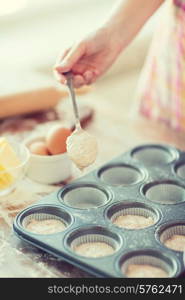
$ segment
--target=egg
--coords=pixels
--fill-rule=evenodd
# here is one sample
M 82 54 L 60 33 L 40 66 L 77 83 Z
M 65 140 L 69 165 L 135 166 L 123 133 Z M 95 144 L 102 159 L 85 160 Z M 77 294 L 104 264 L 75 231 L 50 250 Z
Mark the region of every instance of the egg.
M 66 151 L 66 143 L 67 137 L 71 135 L 72 131 L 68 128 L 67 128 L 60 126 L 53 126 L 49 131 L 46 137 L 46 144 L 49 151 L 52 155 L 65 153 Z
M 41 141 L 36 141 L 38 142 L 33 142 L 29 147 L 29 148 L 31 152 L 32 153 L 38 155 L 49 155 L 49 152 L 47 148 L 46 143 Z

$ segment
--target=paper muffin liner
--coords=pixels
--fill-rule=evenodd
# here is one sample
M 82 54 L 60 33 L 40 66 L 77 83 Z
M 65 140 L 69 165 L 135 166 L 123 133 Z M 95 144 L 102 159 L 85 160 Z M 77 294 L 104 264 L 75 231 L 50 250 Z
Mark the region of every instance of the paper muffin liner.
M 48 234 L 52 234 L 64 231 L 72 222 L 73 218 L 69 213 L 57 206 L 52 206 L 44 205 L 46 206 L 40 205 L 42 206 L 34 206 L 30 209 L 26 210 L 24 214 L 21 217 L 20 222 L 20 226 L 22 227 L 26 230 L 32 233 L 37 234 L 42 234 L 46 235 Z M 57 220 L 61 222 L 64 228 L 57 229 L 50 233 L 51 232 L 37 232 L 34 230 L 32 230 L 28 227 L 29 223 L 33 220 L 38 221 L 53 220 Z M 40 225 L 41 224 L 38 224 L 38 230 Z M 37 225 L 34 224 L 36 229 Z M 52 229 L 52 224 L 51 227 Z
M 99 178 L 103 181 L 108 184 L 117 186 L 126 185 L 130 185 L 135 184 L 143 180 L 144 176 L 143 172 L 138 168 L 136 168 L 130 165 L 118 164 L 120 165 L 109 165 L 101 169 L 100 170 L 98 173 Z
M 146 185 L 143 190 L 145 195 L 146 196 L 148 200 L 158 203 L 163 204 L 174 204 L 185 201 L 185 188 L 178 184 L 179 183 L 168 181 L 163 181 L 161 182 L 151 183 Z
M 161 258 L 156 257 L 151 255 L 147 255 L 136 255 L 131 257 L 127 259 L 123 262 L 122 263 L 120 267 L 123 274 L 124 275 L 127 277 L 127 274 L 126 276 L 128 266 L 132 264 L 141 265 L 148 265 L 159 268 L 166 272 L 167 273 L 167 277 L 172 277 L 173 275 L 176 271 L 175 267 L 172 264 L 168 263 Z
M 95 234 L 91 233 L 93 234 L 83 234 L 73 239 L 70 243 L 70 248 L 76 253 L 75 248 L 81 245 L 89 243 L 93 243 L 92 244 L 97 242 L 100 243 L 104 243 L 111 247 L 114 250 L 112 254 L 114 254 L 118 249 L 119 248 L 119 244 L 118 241 L 114 240 L 114 238 L 101 234 Z M 107 256 L 109 255 L 103 255 L 102 255 L 98 257 Z M 78 255 L 82 255 L 83 257 L 83 254 L 79 254 L 78 252 Z M 91 256 L 90 256 L 88 257 L 93 257 Z
M 176 235 L 180 235 L 185 236 L 185 223 L 181 225 L 170 225 L 170 226 L 165 228 L 160 234 L 159 232 L 159 237 L 162 244 L 168 248 L 173 250 L 173 248 L 169 247 L 167 247 L 164 243 L 173 236 Z M 185 253 L 185 244 L 184 246 L 184 251 Z M 176 250 L 179 251 L 183 252 L 182 250 Z
M 128 215 L 138 216 L 142 216 L 146 218 L 151 217 L 153 221 L 153 224 L 144 226 L 140 228 L 145 228 L 154 225 L 158 220 L 158 215 L 153 211 L 149 209 L 141 207 L 127 207 L 125 208 L 119 209 L 117 212 L 113 213 L 114 214 L 110 217 L 110 221 L 114 224 L 115 221 L 118 217 Z M 128 227 L 124 227 L 122 228 L 126 228 Z M 115 225 L 117 226 L 116 223 Z M 118 226 L 121 227 L 123 226 Z M 136 227 L 135 229 L 137 229 Z M 124 207 L 124 204 L 123 205 Z
M 154 145 L 148 146 L 149 145 L 141 147 L 136 148 L 132 151 L 131 156 L 137 160 L 148 166 L 154 166 L 163 164 L 167 164 L 173 161 L 177 156 L 177 154 L 175 150 L 173 152 L 168 150 L 166 147 L 162 147 Z
M 62 219 L 62 218 L 52 214 L 42 213 L 33 213 L 25 217 L 24 218 L 22 222 L 22 226 L 26 229 L 27 225 L 29 224 L 32 219 L 33 221 L 33 219 L 38 221 L 51 220 L 58 220 L 64 224 L 66 228 L 68 224 L 67 224 L 65 220 Z

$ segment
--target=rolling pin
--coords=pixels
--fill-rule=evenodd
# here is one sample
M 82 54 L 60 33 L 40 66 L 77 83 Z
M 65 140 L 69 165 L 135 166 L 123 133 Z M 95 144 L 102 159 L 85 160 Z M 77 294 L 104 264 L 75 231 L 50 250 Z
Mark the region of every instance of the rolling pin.
M 0 119 L 8 117 L 30 113 L 49 109 L 57 105 L 61 101 L 68 96 L 68 92 L 66 87 L 61 85 L 56 86 L 56 81 L 50 77 L 39 74 L 35 72 L 25 72 L 19 71 L 17 75 L 12 76 L 12 72 L 10 77 L 6 78 L 6 73 L 1 81 L 0 86 Z M 83 87 L 85 88 L 78 89 L 77 93 L 81 94 L 89 92 L 89 87 Z

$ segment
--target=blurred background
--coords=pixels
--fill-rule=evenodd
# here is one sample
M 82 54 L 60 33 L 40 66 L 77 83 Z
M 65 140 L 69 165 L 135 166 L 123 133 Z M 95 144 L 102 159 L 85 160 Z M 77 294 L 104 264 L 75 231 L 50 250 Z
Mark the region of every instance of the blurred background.
M 55 105 L 60 97 L 56 91 L 56 83 L 53 77 L 52 68 L 55 62 L 57 55 L 74 42 L 101 24 L 110 11 L 115 2 L 114 0 L 8 0 L 0 0 L 0 26 L 1 30 L 0 41 L 0 66 L 1 77 L 0 88 L 0 98 L 2 106 L 0 114 L 0 118 L 9 115 L 40 109 L 50 106 Z M 103 80 L 110 76 L 114 76 L 122 73 L 126 74 L 134 70 L 138 74 L 143 64 L 154 29 L 158 19 L 158 12 L 150 20 L 137 37 L 120 57 L 116 63 L 102 79 Z M 48 96 L 43 90 L 48 90 Z
M 12 69 L 19 68 L 30 70 L 40 70 L 45 69 L 48 65 L 48 69 L 53 65 L 56 55 L 63 49 L 75 40 L 80 38 L 87 33 L 91 31 L 100 24 L 101 24 L 111 9 L 115 2 L 114 0 L 102 0 L 101 3 L 97 0 L 7 0 L 5 1 L 1 0 L 0 22 L 1 30 L 1 64 L 5 68 L 14 66 Z M 144 33 L 145 39 L 151 36 L 154 21 L 149 23 L 145 27 Z
M 10 135 L 15 128 L 29 130 L 29 135 L 33 128 L 38 131 L 37 122 L 57 121 L 66 120 L 66 110 L 68 120 L 75 122 L 71 104 L 69 100 L 67 88 L 57 82 L 54 77 L 52 68 L 58 55 L 75 42 L 102 24 L 117 1 L 110 0 L 0 0 L 0 26 L 1 30 L 0 41 L 0 101 L 1 105 L 0 114 L 0 133 L 4 134 L 6 129 L 11 128 Z M 138 104 L 135 98 L 139 77 L 148 52 L 153 35 L 164 9 L 165 3 L 146 23 L 134 40 L 121 54 L 117 60 L 104 76 L 91 86 L 82 88 L 77 90 L 79 107 L 82 107 L 82 118 L 87 119 L 93 115 L 93 119 L 87 130 L 97 137 L 101 145 L 97 161 L 98 165 L 123 151 L 142 143 L 157 142 L 169 143 L 184 149 L 184 138 L 182 133 L 173 131 L 164 124 L 146 119 L 135 113 Z M 21 122 L 16 122 L 26 113 L 44 112 L 39 121 L 29 116 Z M 52 110 L 46 115 L 47 110 Z

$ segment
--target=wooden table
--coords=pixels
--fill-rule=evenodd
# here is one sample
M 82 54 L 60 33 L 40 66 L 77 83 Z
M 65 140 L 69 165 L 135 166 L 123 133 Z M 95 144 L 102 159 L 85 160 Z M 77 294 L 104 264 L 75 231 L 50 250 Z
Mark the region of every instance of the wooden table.
M 97 137 L 99 144 L 99 154 L 96 162 L 88 171 L 99 166 L 114 157 L 134 146 L 144 143 L 167 143 L 176 146 L 181 149 L 185 149 L 185 134 L 182 132 L 177 132 L 172 130 L 163 124 L 150 121 L 138 115 L 130 116 L 135 106 L 134 95 L 138 76 L 138 72 L 133 71 L 128 74 L 99 81 L 88 94 L 79 96 L 79 100 L 82 104 L 93 108 L 94 112 L 94 118 L 85 128 L 90 132 Z M 67 263 L 52 256 L 19 240 L 12 231 L 12 223 L 16 214 L 25 207 L 33 203 L 37 203 L 40 198 L 59 188 L 59 186 L 53 186 L 40 185 L 25 178 L 23 184 L 19 185 L 13 193 L 0 199 L 0 222 L 1 226 L 0 237 L 0 277 L 63 277 L 67 278 L 74 277 L 89 277 L 89 275 Z M 58 122 L 57 117 L 71 122 L 73 116 L 67 113 L 72 109 L 67 100 L 60 107 L 61 114 L 57 115 L 55 111 L 51 111 L 31 117 L 29 116 L 19 119 L 8 119 L 1 123 L 0 128 L 1 134 L 10 134 L 21 140 L 29 133 L 33 130 L 37 131 L 43 130 L 54 122 Z M 73 168 L 71 181 L 80 176 L 79 172 Z M 16 205 L 11 203 L 16 198 Z M 42 123 L 37 124 L 38 120 Z

